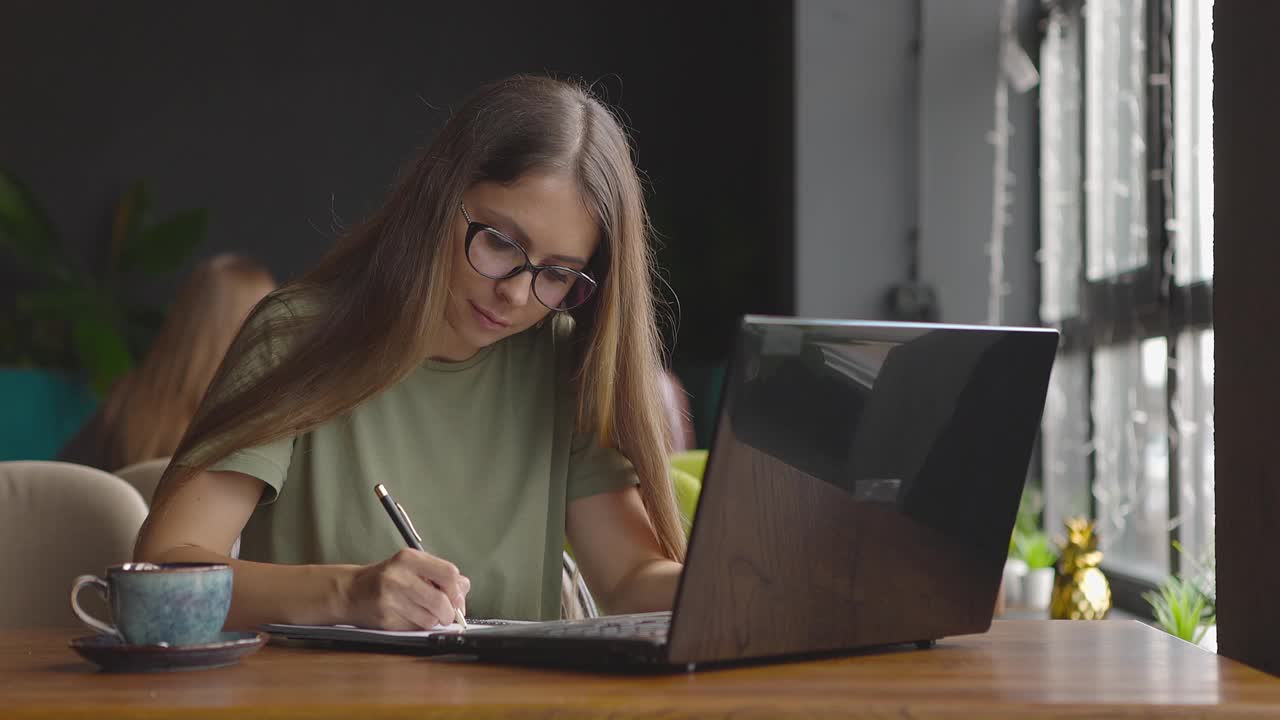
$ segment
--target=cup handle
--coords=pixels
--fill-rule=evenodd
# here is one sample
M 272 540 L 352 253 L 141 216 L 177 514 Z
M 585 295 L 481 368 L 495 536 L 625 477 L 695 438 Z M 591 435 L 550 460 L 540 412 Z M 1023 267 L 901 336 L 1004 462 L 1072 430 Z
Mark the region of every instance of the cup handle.
M 105 580 L 93 575 L 81 575 L 74 580 L 70 593 L 70 600 L 73 611 L 82 622 L 91 628 L 121 638 L 119 631 L 113 626 L 90 615 L 78 605 L 78 596 L 82 588 L 92 585 L 100 592 L 103 598 L 109 602 L 109 587 Z

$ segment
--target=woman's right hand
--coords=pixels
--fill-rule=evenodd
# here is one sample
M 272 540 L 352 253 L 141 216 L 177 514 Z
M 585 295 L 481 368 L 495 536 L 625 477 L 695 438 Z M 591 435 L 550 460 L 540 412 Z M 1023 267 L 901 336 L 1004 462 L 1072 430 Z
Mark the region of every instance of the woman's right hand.
M 465 613 L 465 598 L 470 589 L 470 581 L 452 563 L 422 551 L 406 548 L 384 561 L 357 568 L 346 590 L 347 622 L 363 627 L 393 630 L 411 630 L 426 629 L 454 622 L 454 607 Z

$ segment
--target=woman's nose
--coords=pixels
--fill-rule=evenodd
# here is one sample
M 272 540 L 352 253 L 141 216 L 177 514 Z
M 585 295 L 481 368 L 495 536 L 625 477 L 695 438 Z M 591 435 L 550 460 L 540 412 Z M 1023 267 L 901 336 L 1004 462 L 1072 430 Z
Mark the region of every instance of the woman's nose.
M 532 290 L 532 271 L 525 270 L 509 278 L 497 281 L 498 294 L 507 302 L 515 306 L 523 306 L 527 304 Z

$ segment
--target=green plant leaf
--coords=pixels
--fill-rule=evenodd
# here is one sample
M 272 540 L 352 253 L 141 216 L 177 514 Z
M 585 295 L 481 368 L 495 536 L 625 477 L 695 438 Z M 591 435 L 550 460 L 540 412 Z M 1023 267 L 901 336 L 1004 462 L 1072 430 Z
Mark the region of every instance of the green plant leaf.
M 119 331 L 102 317 L 85 317 L 73 323 L 73 340 L 82 365 L 88 373 L 95 391 L 100 396 L 104 396 L 114 380 L 132 368 L 132 360 L 126 344 Z
M 46 320 L 73 322 L 88 315 L 101 315 L 104 307 L 110 304 L 109 299 L 104 298 L 91 287 L 62 286 L 52 289 L 26 292 L 18 296 L 15 303 L 19 312 L 26 316 Z
M 149 206 L 149 197 L 145 181 L 137 181 L 119 202 L 113 219 L 110 252 L 110 268 L 119 270 L 121 257 L 125 250 L 133 245 L 146 219 Z
M 137 269 L 148 273 L 161 274 L 171 272 L 179 268 L 192 251 L 203 239 L 207 222 L 207 210 L 197 209 L 180 212 L 158 224 L 144 229 L 128 244 L 122 249 L 118 266 L 123 271 Z
M 1205 612 L 1208 605 L 1208 598 L 1192 583 L 1179 577 L 1173 576 L 1166 579 L 1158 588 L 1158 593 L 1146 592 L 1141 596 L 1152 608 L 1157 623 L 1164 631 L 1189 642 L 1198 643 L 1203 636 L 1208 623 L 1204 622 Z
M 1020 499 L 1015 522 L 1015 530 L 1025 534 L 1031 534 L 1039 531 L 1040 523 L 1040 515 L 1044 507 L 1043 493 L 1038 486 L 1031 484 L 1026 484 Z
M 11 317 L 6 313 L 0 313 L 0 366 L 23 366 L 29 361 L 19 340 L 18 324 L 15 319 Z
M 16 177 L 0 169 L 0 247 L 7 249 L 24 268 L 48 276 L 64 278 L 69 274 L 51 225 L 46 215 L 27 188 Z
M 1191 642 L 1198 645 L 1201 641 L 1209 628 L 1209 624 L 1197 624 L 1196 628 L 1193 631 L 1193 635 Z
M 166 309 L 152 306 L 135 305 L 125 309 L 124 315 L 125 319 L 126 340 L 135 357 L 141 358 L 154 340 L 162 326 L 167 315 Z
M 155 225 L 148 221 L 150 199 L 146 182 L 136 182 L 117 203 L 109 237 L 100 238 L 110 246 L 97 245 L 92 255 L 108 260 L 92 267 L 59 245 L 50 222 L 30 192 L 13 175 L 0 170 L 0 262 L 11 253 L 25 272 L 11 307 L 0 308 L 0 357 L 5 363 L 72 370 L 86 375 L 101 394 L 144 353 L 163 317 L 158 312 L 141 307 L 125 307 L 129 288 L 119 283 L 118 271 L 135 270 L 164 275 L 179 268 L 204 237 L 208 214 L 203 210 L 182 211 Z
M 1015 555 L 1026 562 L 1029 568 L 1036 569 L 1053 567 L 1057 560 L 1057 555 L 1050 540 L 1046 534 L 1038 531 L 1028 533 L 1018 532 L 1014 534 Z
M 1184 571 L 1180 574 L 1183 579 L 1192 583 L 1206 599 L 1205 615 L 1209 622 L 1213 622 L 1216 615 L 1216 574 L 1212 543 L 1211 541 L 1198 557 L 1191 556 L 1178 541 L 1173 541 L 1172 546 L 1181 556 L 1181 563 Z

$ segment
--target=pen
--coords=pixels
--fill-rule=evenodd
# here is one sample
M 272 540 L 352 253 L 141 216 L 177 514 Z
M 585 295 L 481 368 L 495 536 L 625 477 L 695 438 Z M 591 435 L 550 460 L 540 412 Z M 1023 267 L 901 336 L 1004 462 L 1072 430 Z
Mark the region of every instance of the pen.
M 374 488 L 375 493 L 405 541 L 411 548 L 421 551 L 425 551 L 419 534 L 401 505 L 394 500 L 383 484 L 377 484 Z M 454 619 L 464 630 L 468 627 L 464 616 L 459 608 L 454 607 Z

